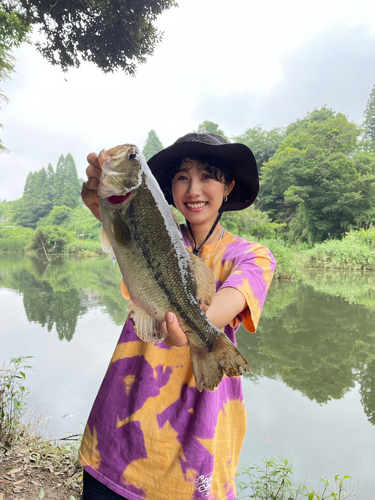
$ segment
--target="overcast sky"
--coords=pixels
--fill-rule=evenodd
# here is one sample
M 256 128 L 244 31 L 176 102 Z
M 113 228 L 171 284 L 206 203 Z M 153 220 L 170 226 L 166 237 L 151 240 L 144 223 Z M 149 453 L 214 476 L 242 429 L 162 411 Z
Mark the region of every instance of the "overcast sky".
M 171 9 L 158 18 L 157 25 L 164 33 L 164 39 L 156 48 L 155 55 L 139 68 L 135 78 L 122 73 L 104 74 L 91 63 L 65 73 L 45 62 L 32 46 L 24 45 L 13 54 L 17 57 L 16 71 L 11 80 L 0 86 L 10 102 L 2 105 L 0 122 L 5 127 L 0 136 L 11 153 L 0 155 L 0 199 L 12 200 L 21 197 L 27 174 L 51 163 L 55 169 L 60 154 L 72 153 L 80 178 L 85 176 L 86 154 L 127 142 L 143 147 L 149 131 L 154 128 L 164 146 L 168 146 L 180 136 L 195 129 L 204 120 L 215 121 L 228 136 L 239 134 L 260 123 L 267 129 L 288 124 L 316 108 L 326 105 L 347 115 L 350 120 L 361 124 L 366 103 L 375 81 L 375 2 L 371 0 L 316 0 L 308 3 L 297 0 L 264 0 L 260 2 L 245 0 L 179 0 L 179 7 Z

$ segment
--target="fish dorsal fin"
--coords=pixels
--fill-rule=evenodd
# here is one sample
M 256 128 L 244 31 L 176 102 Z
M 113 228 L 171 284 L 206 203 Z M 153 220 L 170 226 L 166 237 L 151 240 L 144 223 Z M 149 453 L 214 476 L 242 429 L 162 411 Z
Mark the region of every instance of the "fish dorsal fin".
M 204 263 L 200 258 L 190 253 L 191 261 L 193 265 L 195 277 L 197 288 L 197 294 L 196 298 L 201 301 L 207 305 L 210 305 L 214 296 L 216 292 L 216 287 L 214 277 L 212 271 Z
M 115 256 L 114 251 L 110 242 L 110 240 L 107 231 L 102 227 L 99 237 L 99 240 L 101 244 L 102 249 L 105 253 L 109 253 L 110 258 L 113 259 Z
M 153 344 L 162 342 L 166 336 L 166 330 L 162 321 L 157 320 L 153 318 L 146 313 L 141 309 L 136 306 L 131 300 L 129 303 L 129 317 L 133 324 L 134 331 L 141 340 L 145 342 L 153 343 Z

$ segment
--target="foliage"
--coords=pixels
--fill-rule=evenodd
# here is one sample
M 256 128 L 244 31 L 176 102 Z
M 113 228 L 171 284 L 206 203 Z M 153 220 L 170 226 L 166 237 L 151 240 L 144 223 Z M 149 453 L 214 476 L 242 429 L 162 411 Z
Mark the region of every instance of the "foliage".
M 248 239 L 252 238 L 256 239 L 271 238 L 275 236 L 285 224 L 280 224 L 276 222 L 272 222 L 267 213 L 255 208 L 253 204 L 249 207 L 240 211 L 234 211 L 224 212 L 221 220 L 225 229 L 237 235 Z
M 145 157 L 147 162 L 152 156 L 161 151 L 163 148 L 163 146 L 159 138 L 154 130 L 151 130 L 148 135 L 145 145 L 142 152 Z
M 29 27 L 22 16 L 21 16 L 16 12 L 9 12 L 3 8 L 3 2 L 0 2 L 0 82 L 2 82 L 10 79 L 11 72 L 14 72 L 14 58 L 12 54 L 12 49 L 19 47 L 22 42 L 28 40 L 27 36 L 29 31 Z M 0 139 L 0 152 L 8 152 Z M 7 103 L 7 99 L 0 89 L 0 101 L 3 100 Z M 2 128 L 1 123 L 0 128 Z
M 70 154 L 67 154 L 65 158 L 62 154 L 57 162 L 56 174 L 51 164 L 49 164 L 46 170 L 43 166 L 39 171 L 29 173 L 25 184 L 23 197 L 15 202 L 12 207 L 11 220 L 20 225 L 27 227 L 34 228 L 38 225 L 42 224 L 47 225 L 54 225 L 56 219 L 64 220 L 65 218 L 61 209 L 54 211 L 51 217 L 47 218 L 54 206 L 64 206 L 70 209 L 77 207 L 81 204 L 80 195 L 80 185 L 74 160 Z
M 274 279 L 300 279 L 302 274 L 302 267 L 301 254 L 297 252 L 280 238 L 275 238 L 271 239 L 262 239 L 261 243 L 269 249 L 275 258 L 276 265 L 274 273 Z
M 64 224 L 64 228 L 69 231 L 73 231 L 80 239 L 90 239 L 98 241 L 99 239 L 99 234 L 102 226 L 100 221 L 95 218 L 87 207 L 80 205 L 72 210 L 70 214 L 68 219 L 65 220 Z
M 357 138 L 360 132 L 354 123 L 350 123 L 344 115 L 322 108 L 311 113 L 288 128 L 291 132 L 281 144 L 276 153 L 262 168 L 260 208 L 269 212 L 272 218 L 288 224 L 291 239 L 297 241 L 319 242 L 329 237 L 338 238 L 351 228 L 367 227 L 375 215 L 375 154 L 366 152 L 357 152 Z
M 29 243 L 34 233 L 32 229 L 28 228 L 24 228 L 20 226 L 9 226 L 5 224 L 0 224 L 0 252 L 23 252 L 25 248 Z
M 37 25 L 43 38 L 34 45 L 51 64 L 60 66 L 64 70 L 74 66 L 78 67 L 82 60 L 93 62 L 106 73 L 120 68 L 129 74 L 134 74 L 137 65 L 145 61 L 147 56 L 152 55 L 156 44 L 161 40 L 162 35 L 155 27 L 153 23 L 160 14 L 176 4 L 174 0 L 132 0 L 128 1 L 120 0 L 105 2 L 98 0 L 59 1 L 52 4 L 48 1 L 30 0 L 2 0 L 1 4 L 6 11 L 19 16 L 28 25 Z
M 36 230 L 31 243 L 30 249 L 34 250 L 39 253 L 44 254 L 48 261 L 49 259 L 50 261 L 49 254 L 53 253 L 57 254 L 63 252 L 64 246 L 73 238 L 66 230 L 60 227 L 55 225 L 56 226 L 44 226 L 40 227 Z
M 365 119 L 363 124 L 364 130 L 364 138 L 369 140 L 370 150 L 375 152 L 375 85 L 374 85 L 369 97 L 364 114 Z
M 200 133 L 206 132 L 210 133 L 217 134 L 221 136 L 229 142 L 229 139 L 221 129 L 219 129 L 219 125 L 211 121 L 206 120 L 199 125 L 197 130 L 193 132 Z
M 71 214 L 72 209 L 63 205 L 61 206 L 54 206 L 47 216 L 40 219 L 37 224 L 38 226 L 55 225 L 61 226 L 68 220 Z
M 341 476 L 337 473 L 334 477 L 334 490 L 328 488 L 330 484 L 328 479 L 322 477 L 321 482 L 323 489 L 322 493 L 316 492 L 313 488 L 302 485 L 294 486 L 291 478 L 293 470 L 292 464 L 286 459 L 280 457 L 277 459 L 263 459 L 264 466 L 252 465 L 242 469 L 237 475 L 237 484 L 241 496 L 237 496 L 237 500 L 253 499 L 260 500 L 296 500 L 303 497 L 308 498 L 308 500 L 343 500 L 354 498 L 354 489 L 348 493 L 344 490 L 344 483 L 350 476 Z M 252 490 L 243 497 L 243 492 L 248 489 Z
M 250 148 L 254 155 L 258 169 L 258 173 L 261 169 L 262 165 L 270 159 L 275 153 L 281 142 L 285 137 L 285 130 L 282 128 L 275 128 L 268 131 L 264 130 L 262 125 L 259 124 L 254 127 L 248 129 L 240 135 L 232 137 L 233 142 L 245 144 Z
M 68 244 L 64 249 L 64 254 L 75 255 L 79 255 L 85 257 L 96 257 L 105 255 L 101 247 L 99 240 L 95 241 L 95 240 L 78 240 Z
M 10 443 L 18 437 L 17 432 L 21 419 L 27 411 L 27 402 L 29 391 L 24 385 L 24 381 L 26 377 L 26 370 L 33 368 L 25 363 L 32 356 L 22 356 L 17 358 L 12 358 L 9 363 L 0 370 L 0 442 L 3 443 L 7 442 Z
M 53 206 L 65 206 L 70 208 L 74 208 L 80 204 L 80 196 L 81 186 L 78 177 L 75 163 L 71 154 L 67 154 L 65 158 L 62 154 L 58 161 L 54 177 L 53 194 Z
M 306 252 L 306 259 L 304 263 L 305 267 L 316 267 L 336 269 L 374 270 L 375 270 L 375 229 L 372 225 L 368 230 L 352 231 L 346 234 L 342 241 L 336 240 L 328 240 L 320 244 L 314 246 L 314 248 Z

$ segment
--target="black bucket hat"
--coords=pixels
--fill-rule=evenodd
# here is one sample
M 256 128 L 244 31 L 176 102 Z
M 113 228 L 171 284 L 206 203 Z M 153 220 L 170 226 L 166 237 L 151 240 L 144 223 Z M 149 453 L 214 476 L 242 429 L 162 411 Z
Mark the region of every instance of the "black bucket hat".
M 175 143 L 161 151 L 148 160 L 148 164 L 153 174 L 157 180 L 169 204 L 174 205 L 172 196 L 166 185 L 168 181 L 164 173 L 166 168 L 177 160 L 196 155 L 215 158 L 219 160 L 229 167 L 233 172 L 235 181 L 235 185 L 228 197 L 224 210 L 229 211 L 241 210 L 246 208 L 254 202 L 259 190 L 259 183 L 257 166 L 256 161 L 252 152 L 246 145 L 238 143 L 228 143 L 224 138 L 219 135 L 211 133 L 190 133 L 178 139 Z

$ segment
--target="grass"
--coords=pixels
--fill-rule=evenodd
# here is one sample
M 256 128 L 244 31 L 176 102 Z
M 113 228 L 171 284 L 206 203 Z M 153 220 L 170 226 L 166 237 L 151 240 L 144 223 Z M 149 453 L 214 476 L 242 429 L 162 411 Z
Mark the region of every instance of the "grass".
M 367 230 L 353 231 L 349 233 L 341 240 L 327 240 L 326 242 L 316 245 L 310 250 L 305 253 L 306 257 L 304 264 L 305 267 L 315 268 L 375 271 L 375 228 L 372 227 Z

